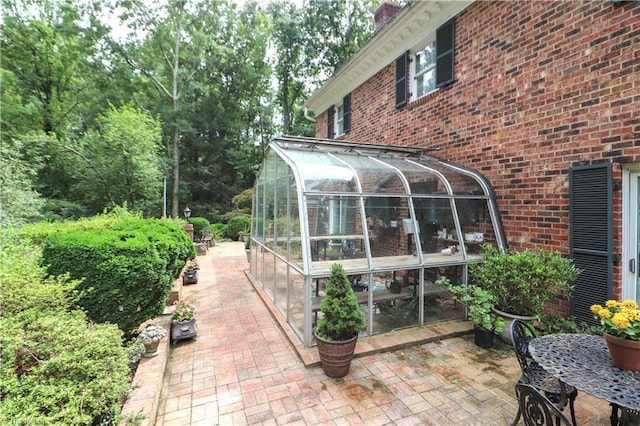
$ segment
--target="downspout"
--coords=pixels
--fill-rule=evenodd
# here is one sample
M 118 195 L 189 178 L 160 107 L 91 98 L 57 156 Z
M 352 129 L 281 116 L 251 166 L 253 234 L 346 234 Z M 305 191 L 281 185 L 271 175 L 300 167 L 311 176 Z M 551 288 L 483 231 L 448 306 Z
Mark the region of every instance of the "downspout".
M 308 107 L 304 107 L 304 118 L 311 122 L 315 123 L 316 121 L 316 119 L 315 118 L 308 115 L 309 113 Z

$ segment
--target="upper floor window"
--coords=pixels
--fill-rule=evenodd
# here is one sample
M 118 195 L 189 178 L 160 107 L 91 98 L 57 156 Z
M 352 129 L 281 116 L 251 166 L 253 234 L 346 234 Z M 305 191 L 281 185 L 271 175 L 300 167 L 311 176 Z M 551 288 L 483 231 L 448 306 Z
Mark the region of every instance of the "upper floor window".
M 347 94 L 347 95 L 343 97 L 343 101 L 341 105 L 336 105 L 334 117 L 335 123 L 334 122 L 335 136 L 339 136 L 346 133 L 350 130 L 351 102 L 351 94 Z
M 341 104 L 336 107 L 336 113 L 335 115 L 336 123 L 335 127 L 336 131 L 336 137 L 345 133 L 344 128 L 344 104 Z
M 412 54 L 411 71 L 411 101 L 415 100 L 435 90 L 436 88 L 436 43 L 434 39 L 424 48 Z
M 411 50 L 403 53 L 395 60 L 395 104 L 397 108 L 401 108 L 409 101 L 414 101 L 434 91 L 439 88 L 444 87 L 454 82 L 455 48 L 455 35 L 454 18 L 436 29 L 434 38 L 429 41 L 425 46 L 420 46 L 419 50 Z M 411 65 L 406 64 L 409 59 Z

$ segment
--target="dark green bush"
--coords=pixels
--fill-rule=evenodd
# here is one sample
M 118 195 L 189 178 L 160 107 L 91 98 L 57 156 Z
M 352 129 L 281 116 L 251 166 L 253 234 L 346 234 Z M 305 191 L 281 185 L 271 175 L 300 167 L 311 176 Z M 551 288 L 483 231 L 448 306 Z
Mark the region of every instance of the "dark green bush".
M 189 221 L 193 226 L 194 234 L 194 238 L 199 239 L 203 230 L 209 231 L 210 225 L 209 221 L 205 218 L 199 217 L 194 217 L 189 220 Z
M 78 302 L 92 321 L 115 323 L 123 331 L 128 333 L 138 327 L 141 323 L 162 313 L 173 282 L 178 276 L 187 258 L 195 257 L 193 246 L 183 229 L 166 221 L 150 219 L 130 219 L 114 224 L 111 230 L 82 230 L 63 232 L 50 235 L 45 242 L 42 261 L 52 275 L 69 274 L 72 279 L 85 279 L 78 288 L 82 293 Z
M 45 277 L 45 268 L 39 267 L 39 250 L 2 233 L 0 279 L 3 288 L 0 294 L 0 394 L 0 424 L 38 424 L 91 425 L 116 416 L 130 387 L 128 350 L 122 346 L 122 332 L 113 325 L 96 325 L 88 323 L 84 312 L 68 310 L 76 283 L 61 277 Z
M 250 221 L 249 217 L 245 216 L 235 216 L 229 220 L 226 229 L 225 237 L 234 240 L 238 240 L 240 231 L 246 234 L 249 234 L 250 225 Z

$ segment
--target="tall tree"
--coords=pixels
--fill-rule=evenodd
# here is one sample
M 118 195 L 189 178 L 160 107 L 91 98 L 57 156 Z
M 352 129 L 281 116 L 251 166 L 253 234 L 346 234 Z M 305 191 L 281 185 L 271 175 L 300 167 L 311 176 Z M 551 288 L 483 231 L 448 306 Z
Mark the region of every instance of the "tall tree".
M 96 129 L 88 132 L 83 139 L 79 154 L 85 160 L 77 164 L 78 179 L 74 189 L 80 194 L 84 194 L 84 201 L 94 212 L 98 212 L 106 206 L 111 207 L 126 204 L 131 209 L 157 214 L 160 210 L 160 192 L 161 174 L 159 153 L 161 149 L 162 131 L 160 121 L 137 109 L 130 105 L 124 105 L 118 108 L 113 107 L 96 120 Z

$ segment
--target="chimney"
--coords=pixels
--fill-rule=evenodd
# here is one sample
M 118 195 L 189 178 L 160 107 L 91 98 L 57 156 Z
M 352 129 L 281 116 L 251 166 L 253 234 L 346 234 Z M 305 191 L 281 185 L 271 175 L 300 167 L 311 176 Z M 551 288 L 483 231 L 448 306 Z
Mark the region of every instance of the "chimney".
M 386 23 L 390 21 L 391 19 L 400 8 L 401 10 L 401 6 L 391 2 L 384 1 L 376 10 L 374 13 L 374 18 L 376 25 L 376 31 L 383 27 Z

